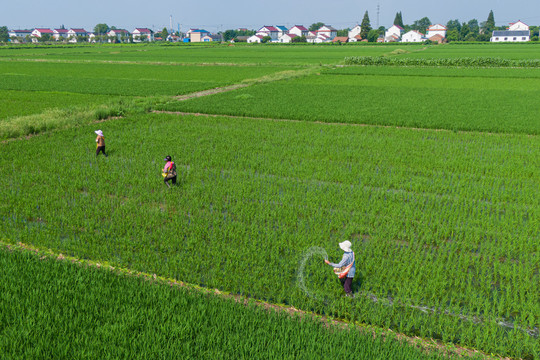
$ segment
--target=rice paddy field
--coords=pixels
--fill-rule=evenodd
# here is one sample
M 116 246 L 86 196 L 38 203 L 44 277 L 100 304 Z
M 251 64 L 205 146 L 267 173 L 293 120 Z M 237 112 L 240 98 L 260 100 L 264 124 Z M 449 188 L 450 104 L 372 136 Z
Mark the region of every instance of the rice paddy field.
M 537 59 L 538 45 L 449 45 L 439 46 L 137 46 L 29 47 L 0 49 L 0 265 L 0 354 L 8 358 L 49 357 L 98 358 L 134 357 L 277 358 L 336 357 L 369 359 L 492 358 L 540 359 L 540 129 L 539 110 L 540 70 L 535 68 L 383 66 L 346 66 L 343 59 L 348 56 L 449 58 L 458 57 Z M 344 297 L 340 282 L 323 260 L 340 261 L 338 242 L 351 240 L 358 269 L 353 283 L 354 299 Z M 178 168 L 178 185 L 168 190 L 159 174 L 166 155 L 171 155 Z M 105 134 L 108 157 L 95 156 L 95 133 L 99 127 Z

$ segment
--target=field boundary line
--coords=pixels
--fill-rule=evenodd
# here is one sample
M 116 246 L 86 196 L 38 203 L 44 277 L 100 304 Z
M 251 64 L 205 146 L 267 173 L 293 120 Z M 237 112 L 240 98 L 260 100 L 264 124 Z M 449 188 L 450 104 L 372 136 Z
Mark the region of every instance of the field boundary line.
M 0 238 L 0 251 L 6 251 L 10 252 L 17 251 L 30 253 L 42 260 L 53 260 L 67 262 L 81 266 L 88 266 L 95 267 L 104 271 L 111 271 L 118 275 L 126 275 L 172 287 L 177 286 L 226 299 L 232 299 L 237 303 L 247 305 L 253 304 L 268 310 L 272 310 L 284 312 L 290 315 L 309 316 L 320 321 L 329 326 L 335 326 L 342 329 L 353 329 L 363 332 L 371 332 L 374 337 L 378 335 L 384 337 L 390 333 L 394 334 L 398 339 L 406 342 L 411 345 L 420 347 L 427 352 L 437 352 L 443 355 L 456 355 L 476 358 L 480 356 L 484 359 L 498 359 L 511 360 L 511 358 L 493 354 L 487 354 L 482 351 L 453 344 L 446 344 L 439 340 L 422 338 L 417 336 L 410 336 L 387 329 L 371 325 L 359 323 L 351 323 L 343 320 L 298 309 L 292 306 L 271 303 L 238 294 L 234 294 L 214 288 L 208 288 L 170 278 L 126 268 L 112 266 L 109 263 L 86 259 L 81 259 L 55 252 L 50 249 L 44 249 L 28 244 L 20 242 L 16 244 L 8 243 Z
M 310 123 L 324 125 L 337 126 L 369 127 L 398 129 L 419 131 L 434 132 L 462 133 L 465 134 L 482 134 L 499 136 L 503 135 L 510 136 L 515 136 L 515 135 L 531 137 L 536 137 L 540 136 L 536 134 L 518 133 L 496 132 L 473 130 L 455 130 L 457 131 L 441 128 L 428 128 L 410 127 L 394 125 L 371 124 L 361 123 L 331 122 L 292 119 L 243 116 L 237 115 L 217 114 L 197 112 L 167 111 L 168 110 L 152 110 L 151 113 L 185 116 L 193 116 L 210 117 L 214 118 L 221 117 L 236 119 L 240 119 L 266 121 L 300 123 Z
M 238 63 L 216 62 L 170 62 L 150 61 L 146 62 L 142 61 L 118 60 L 101 60 L 97 59 L 93 60 L 74 60 L 52 59 L 28 58 L 25 59 L 21 58 L 4 58 L 0 57 L 0 62 L 29 62 L 52 63 L 92 64 L 105 64 L 134 65 L 145 65 L 168 66 L 186 66 L 203 67 L 214 66 L 247 67 L 257 67 L 261 66 L 274 67 L 278 68 L 283 67 L 302 68 L 310 66 L 309 64 L 305 65 L 300 65 L 292 63 L 285 63 L 281 64 L 271 63 Z
M 183 95 L 176 96 L 174 100 L 180 101 L 184 101 L 192 99 L 221 93 L 232 91 L 239 89 L 244 88 L 249 86 L 249 84 L 234 84 L 227 86 L 214 88 L 191 93 Z

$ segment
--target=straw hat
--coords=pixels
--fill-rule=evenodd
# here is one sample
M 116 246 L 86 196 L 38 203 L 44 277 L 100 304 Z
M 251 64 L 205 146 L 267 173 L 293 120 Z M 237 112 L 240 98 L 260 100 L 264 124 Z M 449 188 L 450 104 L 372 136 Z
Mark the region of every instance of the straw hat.
M 346 240 L 346 241 L 339 243 L 339 247 L 344 251 L 346 252 L 350 252 L 352 251 L 351 247 L 352 245 L 350 241 Z
M 100 136 L 103 136 L 103 134 L 102 130 L 98 130 L 94 132 L 96 133 L 96 134 Z

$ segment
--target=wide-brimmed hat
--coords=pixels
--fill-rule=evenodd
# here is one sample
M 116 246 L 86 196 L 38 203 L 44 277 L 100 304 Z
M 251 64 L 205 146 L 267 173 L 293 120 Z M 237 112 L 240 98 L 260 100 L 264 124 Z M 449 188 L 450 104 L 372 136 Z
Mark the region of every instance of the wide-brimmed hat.
M 346 240 L 346 241 L 339 243 L 339 246 L 343 251 L 347 252 L 351 252 L 353 250 L 351 249 L 352 243 L 350 241 Z
M 100 136 L 103 136 L 103 134 L 102 130 L 98 130 L 94 132 L 96 133 L 96 134 Z

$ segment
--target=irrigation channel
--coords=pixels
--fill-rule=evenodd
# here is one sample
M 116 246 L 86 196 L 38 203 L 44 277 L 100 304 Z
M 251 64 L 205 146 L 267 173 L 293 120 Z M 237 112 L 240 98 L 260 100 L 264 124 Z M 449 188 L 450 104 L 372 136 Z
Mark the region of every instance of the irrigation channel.
M 362 296 L 384 306 L 394 306 L 394 304 L 411 308 L 427 313 L 431 313 L 442 314 L 454 317 L 458 317 L 462 320 L 477 324 L 486 322 L 486 320 L 477 316 L 468 316 L 458 313 L 452 312 L 446 309 L 432 307 L 421 305 L 415 305 L 398 301 L 391 297 L 385 298 L 380 298 L 374 294 L 364 291 L 357 291 L 353 293 L 355 298 Z M 317 256 L 328 260 L 328 255 L 325 249 L 321 247 L 314 246 L 306 250 L 303 254 L 299 263 L 297 275 L 297 286 L 309 297 L 319 300 L 323 300 L 324 296 L 313 289 L 309 289 L 305 282 L 306 278 L 305 272 L 306 264 L 312 257 Z M 540 333 L 540 329 L 536 327 L 532 329 L 522 327 L 507 319 L 498 318 L 498 319 L 491 320 L 498 325 L 509 330 L 516 329 L 522 331 L 531 337 L 538 338 Z

